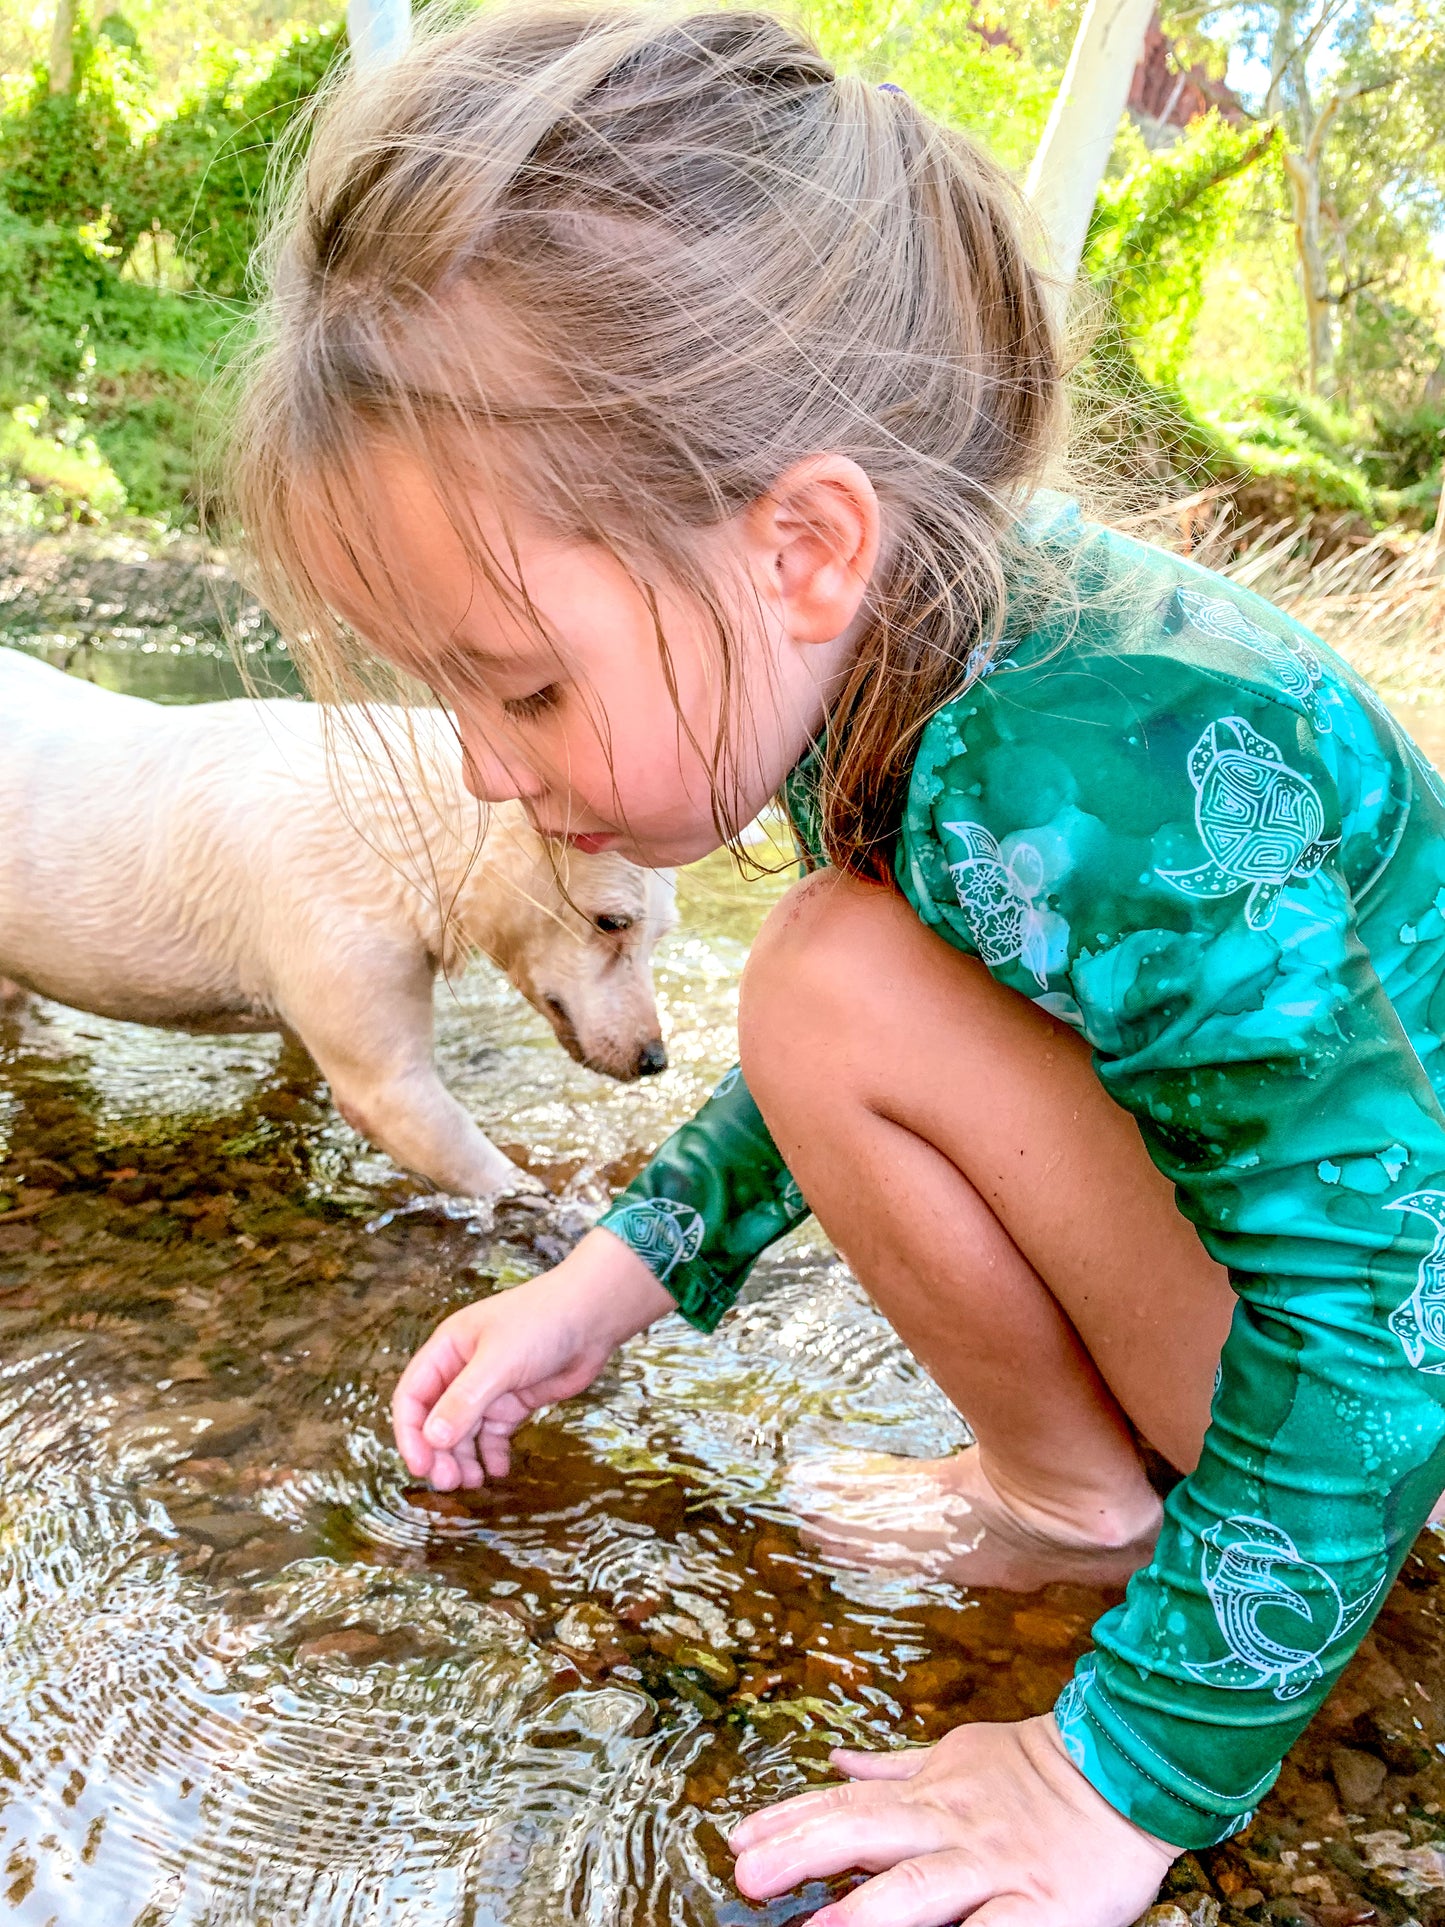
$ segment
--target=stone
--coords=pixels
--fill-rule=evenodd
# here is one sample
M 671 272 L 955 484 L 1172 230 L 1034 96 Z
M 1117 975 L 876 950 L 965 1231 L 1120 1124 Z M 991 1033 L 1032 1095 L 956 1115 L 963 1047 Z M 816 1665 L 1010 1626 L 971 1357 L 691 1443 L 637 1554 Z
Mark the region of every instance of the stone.
M 710 1686 L 722 1692 L 730 1692 L 737 1684 L 739 1675 L 736 1664 L 726 1655 L 718 1653 L 708 1646 L 683 1641 L 676 1647 L 672 1656 L 675 1664 L 685 1669 L 701 1673 Z
M 1343 1746 L 1332 1747 L 1329 1758 L 1330 1769 L 1342 1804 L 1347 1811 L 1363 1811 L 1372 1805 L 1382 1789 L 1388 1770 L 1384 1761 L 1373 1754 Z
M 626 1649 L 621 1642 L 621 1630 L 615 1618 L 605 1609 L 588 1600 L 571 1605 L 556 1622 L 555 1635 L 558 1642 L 577 1653 L 594 1654 L 605 1659 L 625 1657 Z
M 174 1477 L 207 1486 L 213 1485 L 230 1479 L 235 1471 L 229 1459 L 219 1457 L 196 1457 L 181 1461 L 173 1469 Z
M 1040 1608 L 1030 1607 L 1015 1612 L 1012 1616 L 1013 1629 L 1022 1645 L 1057 1652 L 1068 1651 L 1081 1644 L 1087 1629 L 1077 1618 Z
M 173 1464 L 199 1456 L 224 1456 L 250 1440 L 260 1429 L 263 1415 L 245 1400 L 200 1401 L 185 1407 L 154 1410 L 121 1422 L 112 1430 L 111 1439 L 123 1453 L 140 1455 L 151 1461 Z
M 1181 1910 L 1192 1927 L 1220 1927 L 1220 1904 L 1212 1895 L 1198 1891 L 1175 1894 L 1171 1903 Z
M 217 1510 L 203 1513 L 176 1516 L 176 1525 L 188 1537 L 201 1541 L 219 1551 L 231 1551 L 244 1545 L 266 1529 L 270 1522 L 256 1513 L 245 1511 Z
M 611 1685 L 565 1692 L 547 1706 L 526 1736 L 530 1744 L 555 1745 L 580 1741 L 605 1742 L 618 1739 L 643 1737 L 653 1730 L 657 1712 L 651 1700 L 643 1693 Z
M 296 1654 L 297 1661 L 310 1662 L 326 1658 L 339 1659 L 351 1664 L 362 1665 L 381 1657 L 385 1649 L 385 1642 L 376 1632 L 360 1627 L 345 1627 L 313 1637 L 298 1644 Z

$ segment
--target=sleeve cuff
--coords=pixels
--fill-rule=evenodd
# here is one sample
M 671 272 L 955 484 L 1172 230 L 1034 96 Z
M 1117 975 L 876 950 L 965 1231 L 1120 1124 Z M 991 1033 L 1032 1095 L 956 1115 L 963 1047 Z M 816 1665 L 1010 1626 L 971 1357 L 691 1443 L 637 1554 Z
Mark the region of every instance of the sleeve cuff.
M 677 1301 L 678 1310 L 687 1322 L 703 1333 L 712 1333 L 736 1300 L 744 1277 L 725 1277 L 699 1253 L 705 1230 L 703 1216 L 691 1206 L 662 1198 L 640 1199 L 623 1194 L 599 1219 L 597 1224 L 630 1248 Z
M 1066 1752 L 1090 1784 L 1120 1813 L 1153 1836 L 1183 1850 L 1214 1846 L 1244 1829 L 1277 1776 L 1277 1765 L 1240 1796 L 1224 1795 L 1192 1778 L 1150 1744 L 1124 1716 L 1110 1698 L 1096 1671 L 1097 1655 L 1086 1654 L 1054 1707 L 1054 1717 Z

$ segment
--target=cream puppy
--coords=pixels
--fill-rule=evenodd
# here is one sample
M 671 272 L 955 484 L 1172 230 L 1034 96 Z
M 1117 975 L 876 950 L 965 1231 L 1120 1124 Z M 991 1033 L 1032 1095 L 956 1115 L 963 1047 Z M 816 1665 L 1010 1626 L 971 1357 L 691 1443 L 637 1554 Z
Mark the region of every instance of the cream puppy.
M 464 792 L 460 753 L 447 716 L 433 709 L 328 711 L 304 702 L 242 700 L 175 708 L 110 693 L 12 650 L 0 649 L 0 971 L 21 988 L 112 1018 L 201 1031 L 286 1030 L 309 1049 L 344 1117 L 401 1163 L 450 1192 L 481 1196 L 516 1182 L 520 1174 L 440 1082 L 433 1060 L 433 981 L 478 949 L 497 962 L 578 1061 L 623 1081 L 666 1068 L 649 966 L 657 940 L 674 922 L 672 878 L 610 854 L 588 854 L 539 839 L 516 804 L 484 809 Z

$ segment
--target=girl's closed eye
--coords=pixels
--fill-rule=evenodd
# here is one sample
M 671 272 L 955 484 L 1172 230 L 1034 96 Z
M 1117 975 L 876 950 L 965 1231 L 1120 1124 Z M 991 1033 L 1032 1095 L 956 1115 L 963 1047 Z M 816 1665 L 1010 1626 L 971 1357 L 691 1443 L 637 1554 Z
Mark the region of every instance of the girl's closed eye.
M 561 700 L 562 684 L 553 682 L 529 694 L 503 699 L 502 706 L 504 713 L 511 718 L 526 720 L 543 714 L 557 707 Z

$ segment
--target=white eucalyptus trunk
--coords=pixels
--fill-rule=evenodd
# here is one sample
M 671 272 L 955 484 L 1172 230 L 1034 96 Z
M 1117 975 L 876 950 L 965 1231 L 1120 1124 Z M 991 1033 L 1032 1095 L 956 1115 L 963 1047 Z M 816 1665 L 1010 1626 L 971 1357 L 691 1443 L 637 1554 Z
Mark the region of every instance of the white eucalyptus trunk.
M 74 81 L 74 49 L 73 45 L 77 8 L 76 0 L 58 0 L 52 26 L 48 61 L 49 91 L 53 96 L 70 92 Z
M 1333 304 L 1321 225 L 1319 157 L 1310 151 L 1302 154 L 1285 147 L 1282 157 L 1288 183 L 1306 314 L 1309 361 L 1309 380 L 1311 391 L 1326 397 L 1333 393 L 1335 352 Z
M 1052 268 L 1063 280 L 1072 280 L 1078 271 L 1092 210 L 1125 107 L 1155 0 L 1088 0 L 1046 129 L 1027 176 L 1026 189 L 1049 237 Z
M 410 45 L 412 24 L 409 0 L 349 0 L 347 11 L 348 32 L 353 58 L 358 68 L 364 69 L 382 65 L 401 56 Z

